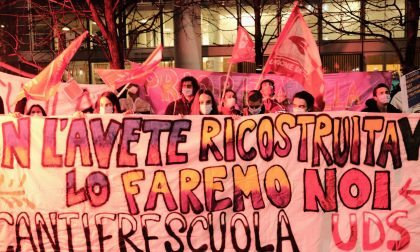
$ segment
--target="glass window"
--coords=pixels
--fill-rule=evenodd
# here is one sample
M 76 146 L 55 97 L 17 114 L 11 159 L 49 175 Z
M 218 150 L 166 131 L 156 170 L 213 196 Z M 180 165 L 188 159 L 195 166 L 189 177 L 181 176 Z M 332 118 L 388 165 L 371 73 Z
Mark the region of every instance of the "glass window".
M 173 60 L 168 61 L 164 61 L 162 60 L 159 64 L 160 67 L 169 68 L 174 68 L 175 66 L 175 61 Z
M 332 2 L 325 2 L 322 4 L 323 16 L 326 21 L 323 21 L 322 25 L 323 33 L 323 40 L 350 39 L 360 39 L 360 35 L 354 34 L 346 34 L 346 32 L 360 32 L 360 22 L 357 21 L 360 19 L 360 1 L 336 1 Z
M 400 72 L 401 70 L 401 65 L 399 64 L 386 64 L 386 71 L 395 71 Z
M 91 44 L 91 48 L 98 47 L 96 46 L 104 45 L 106 44 L 101 32 L 96 22 L 90 20 L 89 23 L 89 28 L 93 43 Z
M 32 21 L 34 26 L 33 27 L 33 41 L 34 49 L 37 50 L 47 50 L 51 48 L 52 24 L 51 26 L 50 20 L 51 21 L 49 18 L 42 17 L 41 15 L 37 16 L 38 15 L 33 15 L 33 19 Z
M 381 64 L 370 64 L 366 65 L 366 70 L 367 72 L 378 71 L 383 71 L 383 65 Z
M 376 0 L 371 1 L 366 1 L 366 19 L 374 24 L 366 26 L 367 33 L 374 33 L 388 36 L 391 31 L 392 37 L 397 38 L 402 38 L 405 36 L 404 31 L 405 27 L 400 25 L 400 17 L 405 15 L 405 0 L 382 0 L 380 1 Z
M 98 69 L 108 69 L 110 65 L 110 63 L 105 62 L 102 62 L 98 63 L 91 63 L 92 69 L 91 67 L 92 73 L 91 72 L 93 78 L 92 84 L 102 84 L 104 83 L 95 70 Z
M 18 17 L 11 22 L 16 25 L 16 34 L 18 35 L 19 41 L 19 49 L 22 50 L 27 51 L 31 50 L 31 39 L 32 41 L 31 32 L 31 27 L 30 22 L 31 24 L 31 18 L 28 14 L 24 14 L 28 16 L 20 17 Z M 10 40 L 11 45 L 12 44 L 13 45 L 17 42 Z M 8 22 L 12 21 L 9 18 Z
M 71 77 L 79 83 L 81 84 L 85 84 L 89 83 L 89 66 L 87 61 L 71 61 L 68 66 L 68 72 L 70 76 Z
M 163 15 L 163 31 L 164 45 L 167 46 L 174 46 L 174 31 L 173 16 L 173 12 L 170 10 L 165 10 L 165 11 Z
M 278 26 L 277 10 L 277 6 L 273 5 L 265 4 L 261 10 L 261 32 L 263 36 L 263 42 L 268 42 L 272 36 L 277 36 L 277 32 L 276 30 Z M 247 6 L 249 7 L 242 7 L 241 22 L 242 24 L 250 33 L 255 34 L 255 21 L 254 8 Z
M 147 7 L 148 10 L 135 11 L 126 19 L 128 36 L 127 43 L 127 47 L 130 48 L 131 46 L 136 47 L 155 47 L 162 44 L 161 39 L 161 33 L 163 33 L 164 45 L 167 46 L 174 46 L 174 35 L 173 14 L 172 10 L 167 9 L 163 10 L 162 15 L 160 13 L 158 9 L 154 9 L 150 6 Z M 160 26 L 161 23 L 160 20 L 162 18 L 163 27 Z
M 228 9 L 214 7 L 210 7 L 201 9 L 201 23 L 202 41 L 202 45 L 221 45 L 234 44 L 236 39 L 237 27 L 236 8 L 226 8 Z M 248 18 L 245 22 L 251 22 Z
M 221 45 L 234 44 L 236 40 L 238 19 L 236 7 L 210 7 L 202 10 L 202 41 L 203 45 Z M 261 10 L 261 31 L 263 36 L 263 41 L 267 42 L 273 35 L 277 35 L 278 20 L 277 13 L 277 5 L 269 4 L 265 4 Z M 250 6 L 242 6 L 240 12 L 241 14 L 240 19 L 242 26 L 246 28 L 250 34 L 255 34 L 255 18 L 254 9 Z
M 229 57 L 203 57 L 203 70 L 207 71 L 220 72 L 227 72 L 229 66 L 229 62 L 227 61 L 231 58 Z M 236 70 L 237 64 L 233 64 L 232 66 L 232 70 L 230 71 L 235 72 Z
M 83 33 L 85 29 L 84 26 L 85 19 L 78 19 L 75 15 L 71 14 L 65 14 L 59 18 L 59 21 L 54 26 L 54 46 L 56 50 L 62 50 L 66 48 L 76 37 Z M 87 48 L 87 41 L 81 44 L 81 48 Z
M 308 8 L 306 9 L 300 9 L 301 12 L 307 25 L 311 31 L 316 42 L 318 39 L 318 19 L 316 15 L 315 16 L 316 12 L 315 5 L 310 5 L 306 7 Z

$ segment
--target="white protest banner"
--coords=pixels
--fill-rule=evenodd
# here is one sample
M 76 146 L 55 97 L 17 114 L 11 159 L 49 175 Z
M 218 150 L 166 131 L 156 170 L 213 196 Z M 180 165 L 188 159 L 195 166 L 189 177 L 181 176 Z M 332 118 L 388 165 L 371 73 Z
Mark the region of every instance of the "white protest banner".
M 419 160 L 420 126 L 418 114 L 375 114 L 348 112 L 332 112 L 328 114 L 271 114 L 235 119 L 223 116 L 158 116 L 88 115 L 84 118 L 23 117 L 18 119 L 0 115 L 0 251 L 194 251 L 198 250 L 227 251 L 420 251 L 420 177 Z

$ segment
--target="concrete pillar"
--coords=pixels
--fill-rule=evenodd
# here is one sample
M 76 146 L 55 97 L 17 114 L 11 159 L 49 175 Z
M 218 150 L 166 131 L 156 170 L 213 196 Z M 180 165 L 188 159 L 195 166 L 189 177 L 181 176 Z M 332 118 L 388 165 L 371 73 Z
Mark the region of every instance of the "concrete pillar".
M 174 43 L 175 55 L 175 67 L 199 70 L 202 70 L 202 54 L 201 31 L 201 13 L 199 5 L 190 3 L 190 0 L 176 0 L 175 3 L 174 20 L 174 33 L 175 39 Z

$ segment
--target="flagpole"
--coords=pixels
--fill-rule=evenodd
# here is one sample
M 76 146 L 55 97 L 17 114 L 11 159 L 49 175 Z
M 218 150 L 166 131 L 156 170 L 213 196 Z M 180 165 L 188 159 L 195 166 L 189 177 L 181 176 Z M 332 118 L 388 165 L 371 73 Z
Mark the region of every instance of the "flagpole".
M 258 88 L 259 90 L 259 85 L 262 80 L 262 78 L 263 78 L 266 66 L 266 64 L 265 64 L 258 80 L 255 86 L 256 91 Z
M 125 84 L 124 88 L 118 93 L 117 97 L 119 98 L 127 88 L 130 83 L 126 83 L 128 84 Z
M 259 88 L 260 82 L 261 82 L 264 76 L 267 64 L 267 62 L 270 62 L 270 58 L 271 60 L 274 50 L 276 50 L 276 44 L 273 49 L 273 52 L 271 53 L 270 53 L 269 57 L 264 65 L 261 73 L 257 83 L 256 82 L 255 89 L 258 90 Z
M 269 63 L 272 57 L 273 53 L 276 49 L 276 44 L 273 49 L 273 52 L 271 53 L 270 53 L 269 57 L 263 67 L 261 74 L 257 83 L 256 84 L 255 89 L 259 89 L 260 82 L 261 82 L 264 76 L 267 64 L 268 61 Z
M 228 80 L 230 76 L 231 70 L 233 64 L 234 63 L 230 62 L 228 70 L 225 81 L 223 90 L 222 95 L 220 98 L 221 100 L 224 96 L 226 91 L 227 83 L 228 85 Z

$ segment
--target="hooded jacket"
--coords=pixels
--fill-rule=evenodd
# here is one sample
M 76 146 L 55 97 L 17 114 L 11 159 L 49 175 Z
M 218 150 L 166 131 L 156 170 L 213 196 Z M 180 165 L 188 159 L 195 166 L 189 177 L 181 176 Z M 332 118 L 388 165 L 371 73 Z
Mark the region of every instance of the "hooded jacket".
M 366 107 L 361 111 L 363 112 L 381 112 L 378 107 L 375 99 L 371 98 L 365 102 Z M 387 106 L 387 111 L 385 112 L 392 113 L 401 113 L 401 111 L 394 107 L 392 104 L 388 103 Z

